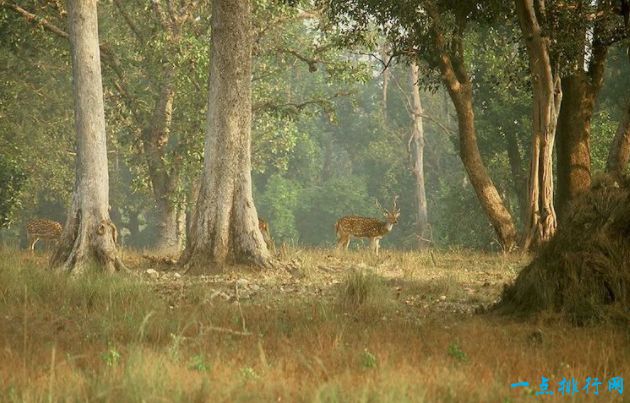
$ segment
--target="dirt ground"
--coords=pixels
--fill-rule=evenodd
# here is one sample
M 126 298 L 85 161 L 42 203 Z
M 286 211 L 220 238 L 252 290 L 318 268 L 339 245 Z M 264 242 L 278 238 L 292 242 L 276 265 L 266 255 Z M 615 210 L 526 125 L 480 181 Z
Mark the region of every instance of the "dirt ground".
M 149 283 L 153 289 L 173 307 L 200 296 L 209 302 L 217 299 L 231 302 L 272 307 L 284 304 L 288 298 L 292 301 L 311 300 L 315 297 L 333 301 L 339 293 L 338 287 L 352 270 L 373 273 L 380 277 L 398 302 L 400 315 L 412 320 L 419 320 L 435 313 L 440 314 L 447 313 L 469 315 L 497 301 L 505 283 L 514 280 L 520 268 L 529 260 L 527 256 L 500 256 L 480 253 L 396 252 L 385 253 L 378 257 L 365 250 L 343 252 L 319 250 L 284 250 L 279 267 L 266 271 L 260 271 L 245 267 L 234 267 L 225 273 L 196 276 L 189 276 L 175 264 L 175 260 L 144 254 L 142 258 L 137 257 L 129 264 L 135 273 Z

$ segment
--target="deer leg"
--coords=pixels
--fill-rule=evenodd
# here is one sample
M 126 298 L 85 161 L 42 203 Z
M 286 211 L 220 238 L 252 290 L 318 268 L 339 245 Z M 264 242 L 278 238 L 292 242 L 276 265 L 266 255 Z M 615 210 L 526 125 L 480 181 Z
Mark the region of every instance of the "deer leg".
M 347 251 L 350 240 L 350 236 L 348 235 L 339 235 L 338 242 L 337 240 L 337 245 L 338 249 L 345 248 Z
M 341 249 L 342 245 L 344 241 L 344 237 L 343 236 L 338 234 L 337 243 L 337 249 Z
M 379 254 L 380 243 L 380 239 L 375 239 L 375 251 L 377 257 Z
M 35 245 L 39 239 L 38 237 L 28 237 L 29 246 L 29 250 L 30 248 L 31 252 L 34 252 L 34 249 Z
M 378 255 L 378 239 L 374 238 L 370 238 L 370 249 Z

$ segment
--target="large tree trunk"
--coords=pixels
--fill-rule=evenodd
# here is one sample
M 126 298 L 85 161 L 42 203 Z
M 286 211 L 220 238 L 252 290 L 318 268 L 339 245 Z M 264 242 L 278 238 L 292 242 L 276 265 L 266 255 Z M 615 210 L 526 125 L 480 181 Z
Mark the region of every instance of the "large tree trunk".
M 559 76 L 554 74 L 549 52 L 550 37 L 544 36 L 539 19 L 545 17 L 538 14 L 544 11 L 544 6 L 540 4 L 533 4 L 542 0 L 515 0 L 517 13 L 523 35 L 526 40 L 526 47 L 529 56 L 533 90 L 533 125 L 532 148 L 529 180 L 528 211 L 523 242 L 524 249 L 528 249 L 533 246 L 549 240 L 555 232 L 557 225 L 557 220 L 553 202 L 553 162 L 552 155 L 559 108 L 562 97 L 562 93 Z
M 426 8 L 433 21 L 434 38 L 436 48 L 440 53 L 438 60 L 442 78 L 457 112 L 460 147 L 460 157 L 480 203 L 495 230 L 498 240 L 504 251 L 511 251 L 516 243 L 516 230 L 512 217 L 488 173 L 481 157 L 477 142 L 474 118 L 472 91 L 472 84 L 466 69 L 464 59 L 463 33 L 466 21 L 464 16 L 458 16 L 458 29 L 447 44 L 444 34 L 440 30 L 441 21 L 439 11 L 431 7 Z
M 601 38 L 607 32 L 601 18 L 594 23 L 592 34 L 587 36 L 588 29 L 584 26 L 583 30 L 577 35 L 584 39 L 577 41 L 578 56 L 574 62 L 573 70 L 570 75 L 562 78 L 562 101 L 559 113 L 557 131 L 557 140 L 558 144 L 557 155 L 558 184 L 557 205 L 558 214 L 562 217 L 570 201 L 574 200 L 579 194 L 589 190 L 591 184 L 590 157 L 590 143 L 591 121 L 596 100 L 603 83 L 606 59 L 610 42 Z M 598 12 L 610 13 L 610 2 L 598 1 Z M 583 68 L 587 63 L 587 69 Z
M 422 249 L 428 247 L 431 241 L 427 210 L 424 169 L 424 133 L 422 113 L 423 113 L 418 83 L 419 79 L 419 69 L 417 63 L 412 63 L 410 67 L 410 77 L 412 97 L 412 132 L 409 141 L 409 149 L 411 161 L 411 168 L 415 178 L 415 185 L 417 206 L 416 219 L 416 234 L 418 241 L 418 248 Z
M 199 195 L 192 222 L 190 246 L 183 254 L 182 261 L 190 273 L 202 273 L 219 268 L 229 261 L 269 266 L 271 257 L 259 228 L 256 209 L 253 202 L 251 176 L 251 21 L 250 0 L 214 0 L 212 6 L 211 29 L 211 46 L 208 117 L 204 156 L 204 167 Z
M 627 166 L 630 159 L 630 101 L 629 99 L 625 106 L 624 112 L 619 124 L 613 141 L 611 144 L 608 157 L 606 169 L 609 173 L 619 178 L 622 174 Z
M 83 271 L 90 262 L 94 262 L 108 273 L 125 267 L 117 256 L 117 231 L 109 216 L 109 191 L 105 125 L 99 49 L 96 0 L 70 0 L 69 5 L 69 20 L 72 55 L 75 108 L 75 123 L 77 134 L 77 153 L 76 182 L 72 203 L 58 248 L 51 258 L 51 266 L 75 273 Z
M 556 200 L 556 204 L 559 217 L 562 217 L 570 201 L 589 189 L 591 184 L 590 157 L 590 126 L 594 102 L 594 98 L 587 93 L 586 83 L 577 74 L 562 79 L 562 89 L 563 97 L 558 118 L 557 135 L 557 183 L 558 187 Z

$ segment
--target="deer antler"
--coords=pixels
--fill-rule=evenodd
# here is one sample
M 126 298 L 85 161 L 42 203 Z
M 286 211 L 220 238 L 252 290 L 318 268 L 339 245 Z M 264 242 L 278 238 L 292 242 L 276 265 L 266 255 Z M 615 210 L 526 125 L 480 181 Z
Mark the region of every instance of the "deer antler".
M 376 206 L 384 212 L 387 213 L 389 212 L 383 207 L 382 206 L 378 200 L 377 198 L 376 200 Z
M 394 211 L 398 210 L 397 201 L 397 200 L 399 196 L 397 195 L 395 195 L 393 200 L 393 204 L 392 211 Z

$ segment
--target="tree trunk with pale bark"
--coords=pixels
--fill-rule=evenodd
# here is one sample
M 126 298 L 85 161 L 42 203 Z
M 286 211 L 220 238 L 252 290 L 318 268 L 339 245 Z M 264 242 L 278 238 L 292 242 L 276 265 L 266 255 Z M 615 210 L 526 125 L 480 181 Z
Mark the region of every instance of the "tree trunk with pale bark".
M 547 241 L 554 235 L 557 225 L 557 221 L 553 197 L 554 193 L 553 180 L 553 160 L 552 156 L 559 110 L 562 94 L 559 75 L 554 70 L 549 52 L 550 38 L 543 33 L 539 19 L 545 17 L 538 14 L 544 11 L 544 4 L 535 4 L 542 0 L 515 0 L 518 19 L 525 39 L 530 64 L 533 92 L 533 125 L 532 148 L 529 177 L 528 196 L 528 210 L 523 239 L 523 248 L 527 249 Z
M 388 121 L 387 107 L 388 97 L 388 91 L 390 75 L 390 67 L 387 63 L 389 59 L 389 48 L 385 42 L 381 48 L 381 57 L 384 63 L 385 63 L 383 72 L 382 73 L 383 78 L 382 97 L 382 111 L 385 125 L 387 125 Z
M 214 0 L 212 6 L 211 29 L 211 47 L 208 116 L 204 155 L 204 166 L 199 193 L 191 224 L 189 247 L 185 251 L 181 260 L 190 273 L 198 274 L 216 270 L 228 263 L 239 263 L 252 264 L 265 267 L 270 265 L 271 257 L 259 228 L 257 214 L 252 195 L 251 164 L 251 11 L 249 0 Z
M 412 98 L 411 112 L 412 116 L 412 130 L 408 145 L 410 155 L 411 167 L 415 180 L 415 189 L 417 206 L 416 217 L 416 235 L 418 242 L 418 248 L 423 249 L 430 246 L 431 238 L 428 219 L 424 169 L 424 141 L 423 112 L 419 88 L 418 84 L 419 80 L 419 69 L 417 63 L 412 63 L 410 67 L 410 79 Z
M 98 36 L 97 7 L 97 0 L 70 0 L 68 9 L 72 57 L 74 97 L 75 101 L 75 125 L 77 133 L 77 155 L 76 180 L 72 203 L 58 247 L 50 260 L 51 267 L 74 273 L 80 273 L 90 264 L 94 263 L 108 273 L 125 268 L 117 254 L 117 230 L 109 215 L 109 189 L 104 110 Z

